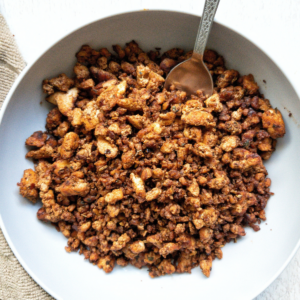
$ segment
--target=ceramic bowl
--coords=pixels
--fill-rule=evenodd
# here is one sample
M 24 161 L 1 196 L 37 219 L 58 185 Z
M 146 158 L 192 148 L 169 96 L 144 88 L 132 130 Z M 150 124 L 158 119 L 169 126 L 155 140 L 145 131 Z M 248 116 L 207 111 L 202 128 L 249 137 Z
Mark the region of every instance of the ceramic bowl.
M 214 23 L 207 47 L 215 50 L 224 56 L 228 68 L 234 68 L 242 74 L 253 74 L 260 87 L 260 91 L 282 112 L 286 125 L 286 135 L 278 141 L 277 150 L 266 164 L 272 183 L 271 189 L 275 194 L 270 200 L 266 209 L 267 221 L 261 224 L 261 230 L 256 233 L 251 229 L 246 229 L 246 236 L 234 243 L 225 246 L 223 259 L 214 261 L 210 278 L 205 278 L 198 267 L 189 274 L 177 274 L 154 279 L 150 278 L 146 269 L 140 270 L 129 266 L 125 268 L 117 267 L 108 275 L 83 259 L 76 253 L 68 254 L 64 249 L 67 239 L 53 227 L 37 220 L 36 213 L 41 204 L 33 205 L 19 195 L 17 184 L 21 179 L 24 169 L 33 167 L 33 162 L 24 158 L 27 150 L 23 142 L 36 130 L 44 130 L 46 116 L 51 106 L 45 102 L 41 87 L 42 80 L 64 72 L 71 76 L 76 53 L 82 44 L 90 44 L 93 48 L 108 47 L 117 43 L 123 45 L 134 38 L 145 51 L 159 46 L 163 51 L 176 46 L 188 50 L 192 49 L 200 18 L 189 14 L 167 11 L 139 11 L 108 17 L 89 24 L 71 33 L 55 44 L 24 70 L 11 90 L 1 110 L 0 142 L 0 188 L 1 192 L 0 209 L 0 225 L 11 248 L 20 262 L 33 279 L 56 299 L 129 299 L 226 299 L 235 300 L 252 299 L 266 288 L 283 270 L 295 253 L 299 245 L 300 233 L 299 227 L 300 219 L 299 178 L 300 162 L 299 158 L 300 140 L 300 104 L 298 96 L 286 77 L 273 61 L 257 46 L 238 33 L 218 23 Z

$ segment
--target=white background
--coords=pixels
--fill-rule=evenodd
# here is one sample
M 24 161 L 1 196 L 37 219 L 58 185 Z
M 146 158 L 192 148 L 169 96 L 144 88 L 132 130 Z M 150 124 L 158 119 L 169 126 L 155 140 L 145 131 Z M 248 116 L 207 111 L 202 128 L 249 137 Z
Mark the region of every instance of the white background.
M 126 0 L 10 0 L 0 0 L 0 11 L 6 19 L 11 30 L 15 37 L 22 54 L 27 63 L 32 62 L 47 48 L 66 34 L 87 23 L 105 16 L 131 10 L 156 9 L 176 10 L 200 15 L 202 11 L 204 0 Z M 216 16 L 216 20 L 239 32 L 261 47 L 282 69 L 300 96 L 300 74 L 299 70 L 300 64 L 299 54 L 300 46 L 300 0 L 221 0 Z M 292 300 L 300 300 L 300 251 L 280 277 L 259 296 L 254 300 L 273 300 L 277 299 Z

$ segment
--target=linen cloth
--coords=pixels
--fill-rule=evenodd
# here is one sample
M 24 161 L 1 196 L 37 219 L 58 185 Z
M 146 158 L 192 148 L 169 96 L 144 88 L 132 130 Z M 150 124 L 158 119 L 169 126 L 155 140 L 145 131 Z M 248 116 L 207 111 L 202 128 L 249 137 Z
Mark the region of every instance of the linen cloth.
M 53 298 L 46 293 L 27 273 L 20 264 L 9 247 L 0 228 L 0 300 L 49 300 Z M 0 15 L 0 108 L 11 86 L 19 74 L 25 66 L 25 63 L 18 49 L 13 36 L 10 31 L 2 15 Z

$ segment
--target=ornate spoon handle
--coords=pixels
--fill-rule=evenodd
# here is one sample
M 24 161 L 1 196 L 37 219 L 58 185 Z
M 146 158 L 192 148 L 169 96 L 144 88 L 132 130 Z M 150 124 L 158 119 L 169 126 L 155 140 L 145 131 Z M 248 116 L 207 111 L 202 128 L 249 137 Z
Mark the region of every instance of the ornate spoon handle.
M 198 54 L 198 58 L 200 54 L 202 58 L 204 53 L 208 38 L 213 22 L 216 11 L 220 0 L 206 0 L 198 31 L 194 47 L 194 53 Z

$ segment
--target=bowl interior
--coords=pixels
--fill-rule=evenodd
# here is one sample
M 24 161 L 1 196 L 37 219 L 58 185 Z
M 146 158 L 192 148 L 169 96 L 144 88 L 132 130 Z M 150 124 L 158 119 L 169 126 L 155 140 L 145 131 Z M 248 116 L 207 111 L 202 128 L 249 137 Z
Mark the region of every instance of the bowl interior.
M 300 238 L 299 224 L 300 206 L 298 191 L 298 183 L 300 164 L 297 154 L 300 144 L 300 105 L 298 96 L 284 75 L 273 62 L 255 45 L 237 33 L 217 23 L 213 25 L 208 47 L 217 51 L 224 56 L 227 67 L 236 69 L 242 74 L 253 74 L 260 87 L 261 92 L 282 112 L 286 125 L 286 136 L 279 140 L 276 152 L 266 164 L 272 183 L 271 189 L 275 194 L 270 200 L 266 210 L 267 221 L 261 224 L 261 230 L 255 234 L 251 229 L 246 229 L 247 235 L 236 243 L 230 243 L 223 248 L 224 256 L 221 261 L 215 260 L 210 279 L 205 278 L 199 269 L 194 269 L 191 276 L 187 274 L 168 276 L 151 280 L 146 269 L 140 270 L 130 267 L 123 268 L 117 267 L 109 276 L 76 254 L 67 254 L 64 250 L 67 240 L 51 226 L 37 220 L 36 215 L 39 205 L 32 205 L 18 194 L 17 184 L 22 176 L 24 169 L 33 168 L 33 163 L 25 158 L 27 150 L 24 145 L 25 139 L 37 130 L 44 130 L 46 116 L 51 106 L 45 102 L 41 89 L 41 81 L 62 72 L 71 75 L 76 53 L 82 44 L 88 44 L 95 48 L 108 47 L 116 43 L 123 45 L 134 38 L 143 49 L 150 50 L 160 46 L 163 51 L 173 47 L 179 47 L 188 50 L 192 49 L 199 22 L 199 17 L 176 12 L 158 11 L 142 11 L 113 16 L 88 25 L 72 33 L 53 46 L 45 53 L 24 73 L 7 100 L 7 104 L 0 128 L 0 167 L 1 199 L 0 204 L 1 226 L 13 250 L 24 267 L 37 282 L 57 299 L 88 299 L 111 298 L 134 299 L 141 295 L 145 299 L 152 299 L 158 296 L 176 299 L 194 297 L 205 299 L 251 299 L 259 293 L 279 274 L 293 254 Z

